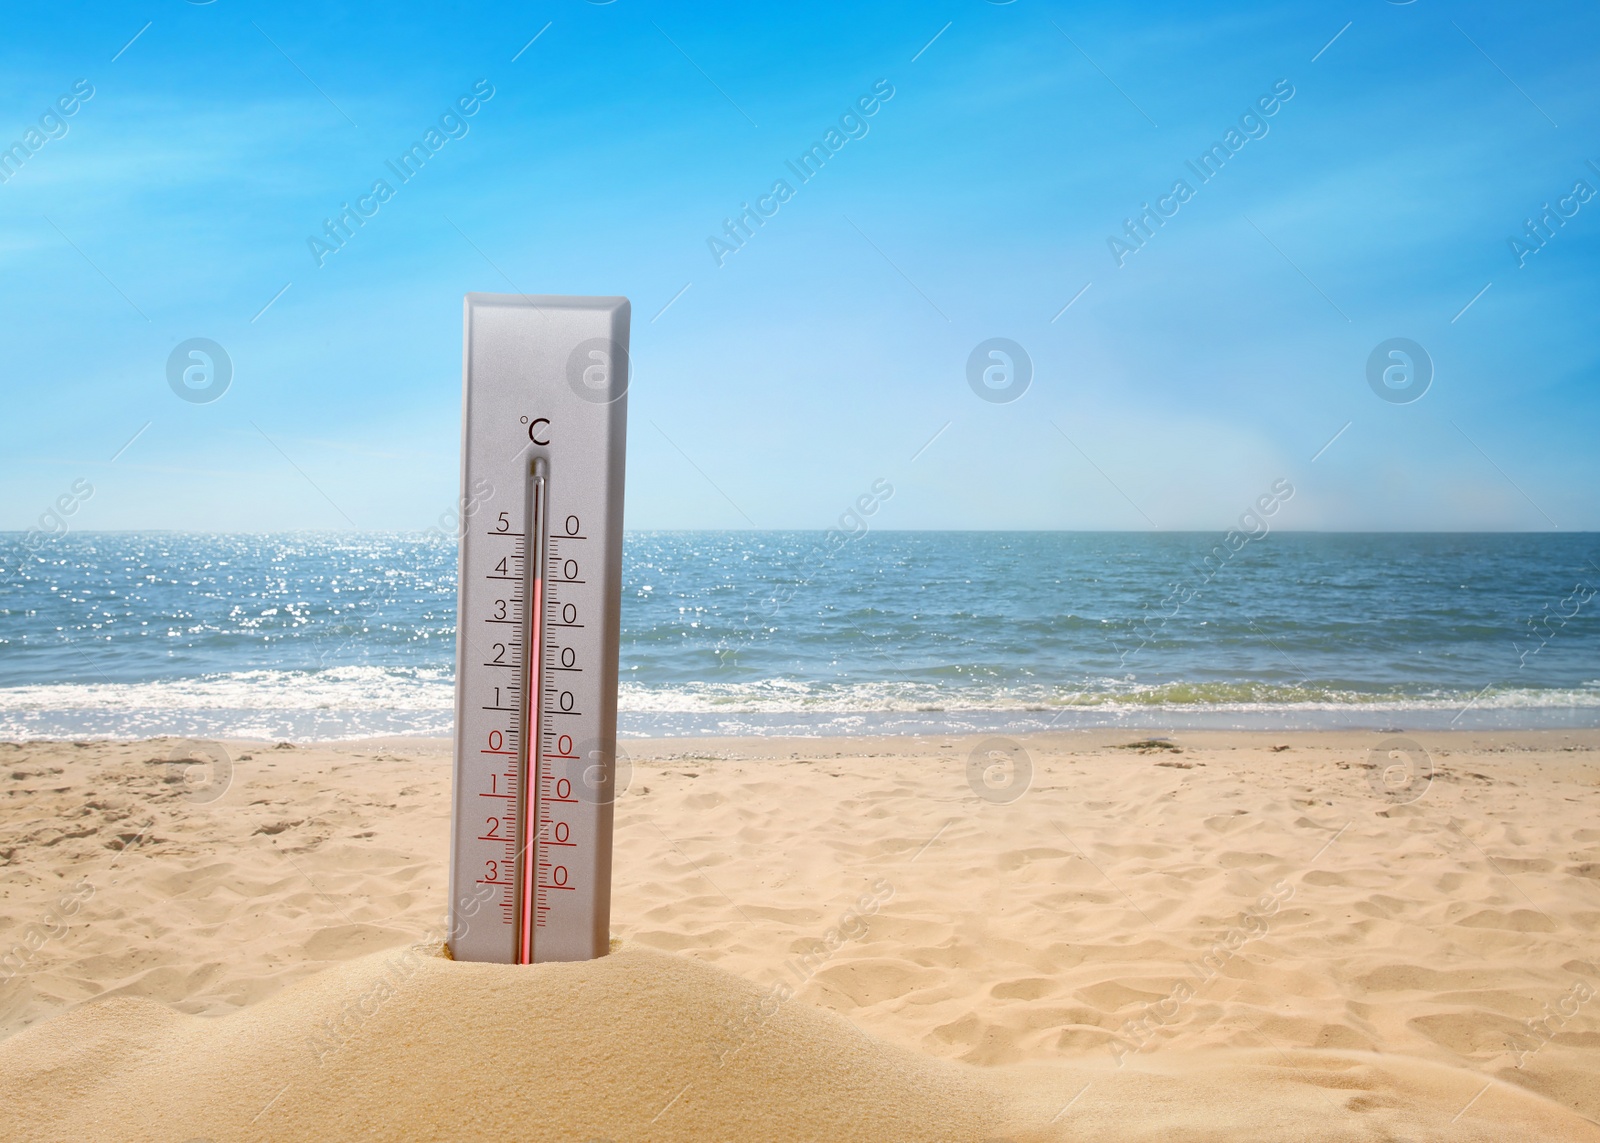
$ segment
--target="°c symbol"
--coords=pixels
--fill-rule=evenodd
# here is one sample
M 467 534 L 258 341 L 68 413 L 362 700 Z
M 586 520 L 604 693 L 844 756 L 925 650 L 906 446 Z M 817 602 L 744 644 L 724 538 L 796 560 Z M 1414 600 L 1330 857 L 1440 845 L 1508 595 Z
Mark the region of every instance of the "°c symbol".
M 528 432 L 530 440 L 534 443 L 540 445 L 548 445 L 550 442 L 547 435 L 543 440 L 538 434 L 541 426 L 548 428 L 550 422 L 548 418 L 536 418 L 530 423 Z

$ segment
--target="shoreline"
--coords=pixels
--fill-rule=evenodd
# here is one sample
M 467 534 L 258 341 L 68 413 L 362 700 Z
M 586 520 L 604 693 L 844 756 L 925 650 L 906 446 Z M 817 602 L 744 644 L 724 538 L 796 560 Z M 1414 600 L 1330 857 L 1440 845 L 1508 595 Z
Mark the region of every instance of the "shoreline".
M 1393 734 L 1420 736 L 1447 749 L 1502 749 L 1516 746 L 1530 750 L 1600 749 L 1600 727 L 1443 729 L 1385 727 L 1276 729 L 1172 728 L 1153 723 L 1119 726 L 1017 732 L 1006 736 L 1025 745 L 1037 744 L 1053 749 L 1098 750 L 1158 737 L 1209 749 L 1265 747 L 1286 740 L 1301 740 L 1306 746 L 1353 747 Z M 989 736 L 987 732 L 954 729 L 942 732 L 833 735 L 696 735 L 619 738 L 619 748 L 632 756 L 644 758 L 680 757 L 693 748 L 718 749 L 739 757 L 777 759 L 786 752 L 816 752 L 817 744 L 851 744 L 848 756 L 861 756 L 861 749 L 871 747 L 871 754 L 915 755 L 933 741 L 976 740 Z M 286 743 L 297 749 L 344 752 L 415 747 L 427 752 L 453 745 L 448 735 L 375 734 L 361 737 L 304 740 L 227 735 L 207 739 L 173 733 L 115 738 L 58 737 L 0 741 L 0 748 L 21 749 L 38 746 L 134 746 L 157 742 L 213 741 L 261 751 Z
M 864 738 L 917 740 L 949 736 L 999 735 L 1016 738 L 1062 735 L 1264 736 L 1337 734 L 1486 735 L 1600 734 L 1600 708 L 1571 707 L 1492 709 L 1462 713 L 1452 708 L 1435 711 L 1403 710 L 1317 712 L 1338 717 L 1309 719 L 1304 711 L 1254 712 L 1246 719 L 1237 712 L 1214 711 L 1101 713 L 1073 711 L 1074 719 L 1048 718 L 1037 712 L 957 712 L 936 718 L 900 712 L 831 713 L 822 722 L 775 714 L 683 715 L 677 726 L 661 729 L 666 716 L 650 716 L 656 723 L 642 730 L 639 716 L 619 715 L 619 743 L 690 742 L 708 739 L 747 741 L 846 741 Z M 15 745 L 55 742 L 91 742 L 111 744 L 169 738 L 262 743 L 289 741 L 306 747 L 385 740 L 424 742 L 448 738 L 449 713 L 441 715 L 439 726 L 418 730 L 373 725 L 338 734 L 339 719 L 315 718 L 308 733 L 237 732 L 234 727 L 262 722 L 255 712 L 220 712 L 207 724 L 184 729 L 152 727 L 148 733 L 53 730 L 47 733 L 0 735 L 0 743 Z

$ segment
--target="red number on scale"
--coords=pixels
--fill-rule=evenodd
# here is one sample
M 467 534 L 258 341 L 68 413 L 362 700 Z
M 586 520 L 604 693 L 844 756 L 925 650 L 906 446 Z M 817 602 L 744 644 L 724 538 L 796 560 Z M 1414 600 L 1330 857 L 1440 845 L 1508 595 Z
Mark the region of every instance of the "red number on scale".
M 572 739 L 566 735 L 561 735 L 558 740 L 558 753 L 564 756 L 570 756 L 572 753 Z
M 552 872 L 553 883 L 558 886 L 565 886 L 567 882 L 567 869 L 563 866 L 555 866 Z
M 555 824 L 554 832 L 556 842 L 564 843 L 568 841 L 570 834 L 569 824 L 563 822 Z
M 560 799 L 566 799 L 570 797 L 570 782 L 564 778 L 557 781 L 556 786 L 556 796 Z
M 503 742 L 503 733 L 497 730 L 492 730 L 488 736 L 488 740 L 489 750 L 498 751 L 502 748 Z

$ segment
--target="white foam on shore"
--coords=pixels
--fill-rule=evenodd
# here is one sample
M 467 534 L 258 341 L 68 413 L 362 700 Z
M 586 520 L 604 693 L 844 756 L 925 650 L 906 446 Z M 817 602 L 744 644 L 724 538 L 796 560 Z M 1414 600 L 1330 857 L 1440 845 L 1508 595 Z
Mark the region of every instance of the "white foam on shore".
M 624 735 L 922 733 L 936 730 L 1025 732 L 1037 729 L 1116 725 L 1324 728 L 1404 722 L 1412 726 L 1513 727 L 1600 725 L 1600 679 L 1575 688 L 1490 687 L 1482 692 L 1371 693 L 1329 686 L 1215 682 L 1142 684 L 1126 679 L 1099 679 L 1087 686 L 958 684 L 900 681 L 822 683 L 780 679 L 735 683 L 704 682 L 652 687 L 624 681 L 618 692 Z M 333 741 L 379 735 L 448 735 L 453 721 L 454 677 L 443 669 L 352 666 L 318 670 L 260 670 L 134 683 L 60 683 L 0 688 L 0 741 L 51 738 L 134 738 L 161 735 Z

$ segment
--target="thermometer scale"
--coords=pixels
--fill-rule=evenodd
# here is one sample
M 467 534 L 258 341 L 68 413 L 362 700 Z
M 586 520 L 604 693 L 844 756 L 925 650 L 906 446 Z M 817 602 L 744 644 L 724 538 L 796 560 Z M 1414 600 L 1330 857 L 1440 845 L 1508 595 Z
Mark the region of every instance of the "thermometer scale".
M 625 298 L 474 294 L 465 297 L 462 505 L 467 507 L 460 537 L 450 916 L 450 951 L 459 960 L 523 963 L 593 959 L 608 950 L 629 322 L 630 306 Z

